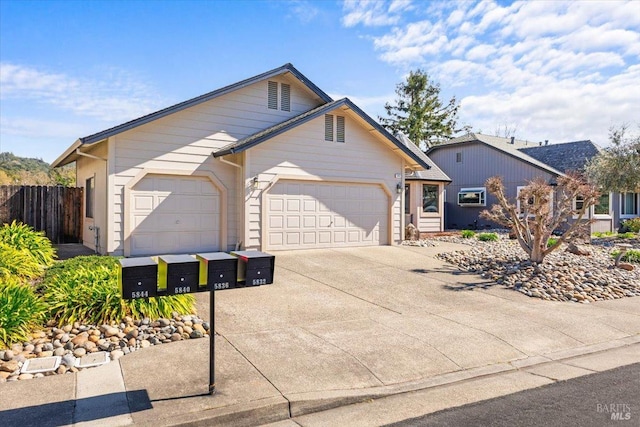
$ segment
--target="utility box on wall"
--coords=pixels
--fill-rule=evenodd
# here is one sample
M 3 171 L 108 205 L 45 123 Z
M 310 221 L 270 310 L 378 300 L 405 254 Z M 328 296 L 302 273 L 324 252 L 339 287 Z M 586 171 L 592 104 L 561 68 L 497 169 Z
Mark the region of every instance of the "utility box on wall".
M 244 286 L 257 286 L 273 283 L 273 276 L 275 264 L 275 256 L 259 251 L 233 251 L 229 253 L 238 258 L 238 282 L 244 282 Z
M 158 257 L 158 287 L 159 291 L 165 291 L 167 295 L 173 295 L 197 292 L 199 287 L 199 261 L 190 255 L 164 255 Z
M 200 265 L 199 276 L 199 282 L 201 286 L 206 285 L 206 290 L 213 291 L 227 289 L 232 289 L 237 287 L 237 272 L 238 258 L 223 252 L 216 252 L 212 253 L 205 253 L 197 254 L 196 257 L 199 261 Z
M 154 297 L 157 296 L 158 264 L 150 257 L 135 258 L 119 259 L 120 266 L 118 280 L 121 296 L 125 299 L 133 299 Z

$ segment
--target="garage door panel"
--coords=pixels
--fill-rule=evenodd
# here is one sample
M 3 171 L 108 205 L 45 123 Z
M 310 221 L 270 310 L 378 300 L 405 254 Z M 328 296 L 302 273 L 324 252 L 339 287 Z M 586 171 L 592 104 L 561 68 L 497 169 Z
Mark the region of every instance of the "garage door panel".
M 267 249 L 285 249 L 375 245 L 388 243 L 388 220 L 389 216 L 388 197 L 379 186 L 364 184 L 330 183 L 293 183 L 289 181 L 280 181 L 270 189 L 266 199 L 267 213 Z
M 219 250 L 220 240 L 220 193 L 209 179 L 202 177 L 173 177 L 149 174 L 136 184 L 132 190 L 131 197 L 132 203 L 130 245 L 131 255 L 148 255 L 174 253 L 190 253 L 206 251 Z

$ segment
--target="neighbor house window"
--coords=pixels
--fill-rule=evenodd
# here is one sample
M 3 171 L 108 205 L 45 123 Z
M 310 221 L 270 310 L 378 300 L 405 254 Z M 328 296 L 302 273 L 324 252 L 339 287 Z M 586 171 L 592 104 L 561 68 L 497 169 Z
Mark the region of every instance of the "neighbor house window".
M 602 194 L 599 198 L 597 202 L 594 207 L 594 214 L 597 215 L 610 215 L 610 194 L 608 193 L 606 194 Z
M 95 178 L 91 177 L 86 180 L 85 187 L 85 217 L 89 218 L 93 218 L 94 214 L 94 205 L 95 183 Z
M 620 212 L 622 216 L 638 216 L 638 193 L 621 193 L 620 198 Z
M 520 193 L 526 186 L 517 186 L 517 193 L 516 202 L 517 210 L 521 215 L 524 214 L 526 208 L 535 204 L 535 197 L 531 197 L 526 200 L 526 206 L 521 201 L 520 197 Z M 549 208 L 551 213 L 553 210 L 553 202 L 554 194 L 553 190 L 550 190 L 549 201 Z M 574 203 L 576 202 L 574 199 Z M 533 214 L 528 214 L 531 215 Z
M 336 116 L 329 114 L 325 114 L 325 141 L 333 141 L 343 143 L 345 142 L 345 116 Z
M 432 213 L 437 213 L 439 210 L 439 204 L 438 200 L 439 190 L 438 185 L 423 184 L 423 212 Z
M 463 159 L 462 154 L 462 152 L 456 152 L 456 163 L 462 163 Z
M 463 206 L 467 206 L 471 207 L 476 206 L 486 206 L 486 187 L 479 187 L 477 188 L 462 188 L 458 194 L 458 205 Z

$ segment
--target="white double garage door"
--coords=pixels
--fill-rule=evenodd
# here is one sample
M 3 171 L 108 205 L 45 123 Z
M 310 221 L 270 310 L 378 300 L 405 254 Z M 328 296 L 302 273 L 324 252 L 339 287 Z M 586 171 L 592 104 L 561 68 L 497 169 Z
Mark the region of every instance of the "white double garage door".
M 279 181 L 271 188 L 266 196 L 266 228 L 265 236 L 267 249 L 275 250 L 286 249 L 323 248 L 388 244 L 389 198 L 379 185 L 347 183 L 288 181 Z
M 316 182 L 280 180 L 263 197 L 265 213 L 262 217 L 265 229 L 263 233 L 263 250 L 280 250 L 378 245 L 389 244 L 389 198 L 379 185 L 352 183 Z M 219 191 L 210 180 L 204 177 L 180 177 L 165 175 L 148 175 L 134 186 L 131 193 L 131 214 L 130 251 L 132 256 L 168 253 L 189 253 L 224 250 L 220 245 L 220 222 L 221 200 Z

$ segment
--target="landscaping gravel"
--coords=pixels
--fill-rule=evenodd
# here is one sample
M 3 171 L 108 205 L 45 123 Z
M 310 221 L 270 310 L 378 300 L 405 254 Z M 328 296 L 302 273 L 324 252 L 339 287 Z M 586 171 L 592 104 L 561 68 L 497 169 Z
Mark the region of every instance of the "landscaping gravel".
M 8 350 L 0 351 L 0 382 L 23 380 L 51 375 L 70 373 L 82 370 L 75 366 L 76 359 L 92 353 L 103 351 L 108 353 L 111 360 L 115 360 L 138 349 L 181 340 L 203 338 L 210 334 L 210 325 L 195 315 L 179 315 L 175 313 L 172 319 L 162 318 L 154 322 L 147 319 L 137 320 L 127 317 L 119 324 L 95 326 L 76 323 L 60 327 L 50 325 L 42 331 L 33 333 L 30 342 L 15 344 Z M 27 374 L 19 373 L 23 365 L 28 359 L 47 357 L 61 355 L 62 361 L 57 370 L 45 373 Z
M 640 239 L 594 239 L 591 244 L 580 245 L 589 255 L 576 255 L 567 251 L 565 244 L 544 258 L 544 262 L 540 264 L 530 262 L 526 254 L 517 241 L 509 239 L 507 233 L 500 232 L 498 242 L 482 242 L 474 238 L 464 239 L 458 235 L 432 238 L 437 241 L 444 241 L 469 245 L 470 249 L 466 250 L 437 254 L 440 258 L 456 266 L 463 271 L 472 272 L 529 296 L 554 301 L 567 301 L 584 303 L 628 297 L 640 296 L 640 265 L 636 264 L 631 272 L 614 266 L 614 260 L 611 254 L 616 248 L 615 243 L 628 243 L 636 250 L 640 250 Z

